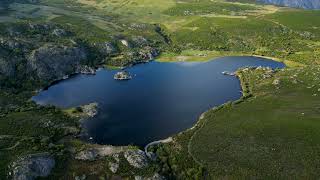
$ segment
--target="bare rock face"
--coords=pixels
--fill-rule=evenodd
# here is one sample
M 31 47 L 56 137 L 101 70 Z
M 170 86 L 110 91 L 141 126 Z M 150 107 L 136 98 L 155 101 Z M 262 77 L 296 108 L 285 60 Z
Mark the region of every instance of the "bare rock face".
M 116 146 L 102 145 L 101 146 L 93 147 L 89 148 L 79 152 L 76 156 L 75 159 L 82 160 L 87 160 L 92 161 L 97 159 L 100 158 L 108 156 L 113 156 L 116 161 L 119 162 L 119 156 L 118 154 L 126 150 L 128 148 L 126 147 Z
M 148 159 L 145 153 L 146 152 L 144 152 L 140 150 L 129 150 L 124 153 L 124 156 L 131 166 L 135 167 L 136 168 L 144 168 L 148 166 Z
M 297 8 L 312 9 L 320 9 L 320 0 L 258 0 L 256 1 L 261 2 L 269 4 L 273 4 L 283 6 L 293 7 Z
M 116 173 L 118 171 L 119 167 L 120 160 L 119 158 L 119 154 L 113 154 L 112 156 L 114 160 L 113 162 L 109 162 L 109 168 L 111 172 Z
M 37 154 L 29 155 L 25 157 L 19 159 L 11 165 L 12 169 L 12 174 L 11 172 L 12 178 L 14 180 L 31 180 L 35 179 L 39 177 L 44 177 L 48 176 L 55 165 L 55 160 L 48 153 L 44 153 L 42 154 Z
M 135 180 L 165 180 L 166 178 L 157 173 L 156 173 L 151 177 L 145 177 L 139 176 L 135 176 Z
M 111 172 L 116 173 L 117 172 L 119 167 L 119 163 L 118 162 L 114 163 L 116 162 L 109 162 L 109 167 L 110 171 L 113 171 Z
M 11 76 L 13 76 L 15 73 L 15 67 L 14 65 L 15 63 L 10 62 L 6 60 L 5 59 L 0 57 L 0 75 Z
M 62 79 L 65 75 L 75 73 L 79 69 L 81 69 L 81 62 L 87 58 L 87 52 L 83 48 L 77 47 L 71 47 L 52 45 L 46 45 L 37 49 L 32 52 L 28 59 L 29 66 L 31 67 L 31 70 L 35 71 L 39 78 L 46 80 L 51 80 Z
M 109 56 L 113 54 L 118 52 L 117 46 L 111 42 L 106 42 L 102 43 L 96 43 L 95 45 L 100 53 L 106 56 Z
M 89 149 L 89 150 L 79 152 L 76 156 L 75 159 L 80 160 L 92 161 L 96 160 L 97 156 L 98 158 L 98 154 L 97 150 L 93 149 Z
M 141 36 L 136 36 L 132 38 L 132 40 L 134 43 L 136 47 L 141 47 L 149 45 L 148 44 L 148 40 L 145 38 Z

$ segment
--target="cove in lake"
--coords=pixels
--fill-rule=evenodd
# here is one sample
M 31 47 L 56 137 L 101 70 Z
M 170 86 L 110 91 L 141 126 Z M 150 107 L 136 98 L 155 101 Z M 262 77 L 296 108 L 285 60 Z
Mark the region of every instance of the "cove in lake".
M 116 145 L 126 145 L 130 144 L 143 146 L 153 141 L 166 138 L 172 135 L 192 127 L 196 122 L 201 114 L 210 108 L 220 105 L 226 102 L 236 100 L 241 97 L 241 89 L 239 81 L 236 77 L 223 75 L 223 71 L 233 72 L 242 67 L 251 66 L 255 67 L 259 66 L 275 68 L 282 68 L 286 66 L 282 63 L 256 57 L 225 57 L 206 62 L 185 62 L 167 63 L 153 62 L 145 64 L 141 64 L 127 69 L 130 74 L 134 75 L 134 79 L 127 81 L 118 81 L 113 79 L 113 75 L 118 71 L 105 69 L 98 71 L 96 75 L 77 75 L 65 80 L 59 82 L 51 86 L 34 97 L 33 100 L 40 104 L 44 105 L 49 104 L 64 108 L 74 107 L 95 102 L 99 102 L 99 112 L 97 116 L 84 122 L 83 127 L 88 131 L 88 136 L 93 138 L 93 143 Z

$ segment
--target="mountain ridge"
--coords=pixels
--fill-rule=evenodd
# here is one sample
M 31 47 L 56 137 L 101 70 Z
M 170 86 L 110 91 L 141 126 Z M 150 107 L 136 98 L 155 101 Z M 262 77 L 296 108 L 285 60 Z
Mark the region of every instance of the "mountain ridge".
M 320 0 L 259 0 L 257 1 L 262 2 L 268 4 L 273 4 L 283 6 L 293 7 L 297 8 L 312 9 L 320 9 Z

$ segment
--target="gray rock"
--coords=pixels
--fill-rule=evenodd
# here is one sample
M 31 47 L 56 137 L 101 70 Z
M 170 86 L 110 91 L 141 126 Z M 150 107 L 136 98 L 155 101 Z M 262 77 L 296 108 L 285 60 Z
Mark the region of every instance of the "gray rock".
M 150 180 L 165 180 L 166 178 L 157 173 L 155 173 L 153 177 L 147 179 Z
M 54 167 L 55 165 L 55 160 L 48 153 L 45 153 L 41 154 L 35 154 L 20 158 L 16 161 L 12 163 L 11 168 L 12 166 L 12 179 L 15 180 L 32 180 L 37 178 L 38 177 L 44 177 L 48 176 Z
M 39 78 L 46 80 L 57 80 L 62 79 L 65 75 L 74 73 L 81 68 L 81 62 L 87 58 L 87 52 L 83 48 L 77 47 L 72 47 L 52 45 L 46 45 L 40 48 L 33 51 L 28 58 L 28 65 L 30 69 L 36 72 Z
M 62 129 L 64 134 L 67 135 L 75 135 L 80 133 L 80 129 L 79 129 L 75 127 L 63 127 L 60 129 Z
M 93 75 L 96 74 L 96 70 L 94 68 L 84 65 L 86 66 L 78 66 L 76 72 L 77 73 L 85 74 L 89 74 Z
M 132 76 L 128 73 L 130 72 L 124 71 L 119 71 L 121 72 L 117 72 L 114 76 L 114 79 L 117 80 L 128 80 L 132 79 Z
M 81 176 L 77 176 L 76 175 L 75 180 L 86 180 L 86 175 L 85 174 Z
M 141 176 L 135 176 L 135 180 L 143 180 L 146 179 Z
M 102 157 L 111 156 L 115 159 L 115 161 L 119 163 L 120 162 L 119 157 L 119 153 L 123 152 L 128 149 L 126 148 L 128 147 L 117 146 L 113 146 L 106 145 L 102 146 L 98 146 L 89 148 L 82 151 L 78 153 L 75 157 L 75 159 L 82 160 L 87 160 L 92 161 Z
M 118 171 L 119 167 L 120 159 L 119 158 L 119 154 L 112 154 L 113 159 L 114 157 L 115 162 L 109 162 L 109 167 L 110 171 L 113 171 L 111 172 L 116 173 Z
M 142 47 L 148 45 L 148 40 L 145 38 L 141 36 L 136 36 L 132 38 L 132 40 L 135 45 L 135 46 Z
M 82 151 L 77 154 L 75 158 L 75 159 L 80 160 L 94 161 L 98 157 L 98 153 L 97 150 L 93 149 L 87 149 L 89 150 Z
M 2 74 L 6 76 L 9 76 L 10 77 L 14 75 L 16 71 L 15 69 L 15 65 L 17 61 L 17 59 L 14 60 L 14 59 L 11 61 L 7 61 L 9 60 L 0 57 L 0 75 Z
M 121 44 L 127 47 L 130 47 L 130 45 L 128 41 L 123 39 L 119 41 L 121 42 Z
M 147 28 L 147 25 L 145 24 L 132 23 L 131 25 L 130 23 L 130 29 L 139 30 L 143 30 Z
M 119 167 L 119 163 L 109 162 L 109 167 L 110 171 L 113 171 L 111 172 L 116 173 L 117 172 Z
M 294 7 L 298 8 L 313 9 L 320 9 L 320 0 L 258 0 L 256 1 L 261 2 L 269 4 L 273 4 L 283 6 Z
M 159 55 L 159 54 L 158 50 L 149 46 L 147 46 L 145 47 L 139 51 L 139 58 L 145 60 L 151 60 L 155 58 L 155 57 Z
M 148 159 L 144 151 L 138 150 L 127 150 L 124 154 L 124 156 L 131 166 L 135 167 L 136 168 L 144 168 L 148 166 Z
M 99 52 L 100 54 L 105 56 L 108 57 L 114 54 L 118 53 L 118 49 L 117 45 L 113 44 L 115 43 L 109 42 L 104 42 L 102 43 L 95 43 L 93 44 L 95 47 Z
M 145 177 L 139 176 L 135 176 L 135 180 L 166 180 L 166 178 L 157 173 L 156 173 L 151 177 Z
M 98 103 L 90 103 L 90 104 L 82 106 L 81 107 L 83 112 L 89 117 L 93 117 L 97 115 L 98 111 Z
M 63 29 L 54 29 L 52 33 L 54 35 L 60 37 L 68 35 L 67 34 L 67 32 Z
M 47 24 L 41 24 L 29 23 L 29 27 L 31 30 L 44 31 L 48 31 L 51 27 L 51 25 Z

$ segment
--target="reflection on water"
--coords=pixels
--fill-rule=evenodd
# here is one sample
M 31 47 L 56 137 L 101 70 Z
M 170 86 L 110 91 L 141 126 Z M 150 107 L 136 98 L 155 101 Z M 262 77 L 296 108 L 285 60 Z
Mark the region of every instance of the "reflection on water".
M 164 138 L 189 128 L 194 124 L 201 113 L 214 106 L 220 105 L 228 101 L 239 99 L 241 95 L 239 82 L 237 78 L 230 76 L 225 76 L 220 72 L 227 71 L 232 72 L 241 67 L 250 66 L 266 66 L 274 68 L 283 68 L 284 64 L 277 62 L 255 57 L 224 57 L 213 61 L 198 63 L 186 62 L 168 63 L 150 62 L 152 63 L 138 65 L 131 68 L 127 69 L 130 73 L 136 75 L 132 80 L 126 81 L 117 81 L 113 79 L 113 75 L 118 71 L 112 70 L 99 70 L 96 75 L 77 75 L 67 80 L 62 81 L 50 87 L 33 98 L 38 104 L 50 104 L 65 108 L 87 104 L 93 102 L 99 102 L 99 113 L 96 117 L 85 122 L 84 125 L 94 142 L 102 144 L 123 145 L 133 144 L 136 145 L 144 145 L 152 141 Z

